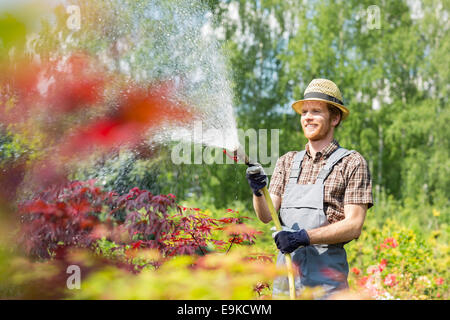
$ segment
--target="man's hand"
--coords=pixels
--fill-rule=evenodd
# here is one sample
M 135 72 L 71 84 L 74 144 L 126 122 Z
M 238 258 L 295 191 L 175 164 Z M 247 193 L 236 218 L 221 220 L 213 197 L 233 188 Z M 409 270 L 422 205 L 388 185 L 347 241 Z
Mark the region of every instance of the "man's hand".
M 310 245 L 310 240 L 306 230 L 302 229 L 298 231 L 293 230 L 285 227 L 284 226 L 282 231 L 274 232 L 272 235 L 278 248 L 283 254 L 290 253 L 296 250 L 298 247 Z
M 263 195 L 258 191 L 260 190 L 267 185 L 268 185 L 268 179 L 262 167 L 259 163 L 256 163 L 251 166 L 247 168 L 246 175 L 246 177 L 252 190 L 255 195 L 259 197 Z

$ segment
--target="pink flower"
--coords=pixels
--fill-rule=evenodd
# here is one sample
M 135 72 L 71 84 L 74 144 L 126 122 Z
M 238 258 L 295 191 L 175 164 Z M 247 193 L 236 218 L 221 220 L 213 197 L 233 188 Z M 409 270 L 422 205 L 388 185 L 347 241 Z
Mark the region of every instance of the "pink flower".
M 365 287 L 367 282 L 368 282 L 369 278 L 369 276 L 366 276 L 362 277 L 362 278 L 358 280 L 358 285 L 361 287 Z
M 360 270 L 358 268 L 354 267 L 351 269 L 351 273 L 352 271 L 355 275 L 359 275 L 360 274 Z
M 386 238 L 381 246 L 384 248 L 388 248 L 386 247 L 389 246 L 393 248 L 395 248 L 399 245 L 398 244 L 395 238 L 391 237 L 390 238 Z
M 384 284 L 391 287 L 395 286 L 398 282 L 397 283 L 395 274 L 389 274 L 385 277 L 384 282 Z
M 140 240 L 139 241 L 132 243 L 132 248 L 134 249 L 138 249 L 141 245 L 143 242 L 144 241 Z
M 391 243 L 392 248 L 394 248 L 398 246 L 398 245 L 397 241 L 393 238 L 392 245 Z
M 376 265 L 371 265 L 373 266 L 369 266 L 367 269 L 367 273 L 370 274 L 374 274 L 379 272 L 380 270 L 378 266 Z
M 387 261 L 386 259 L 382 259 L 380 262 L 379 267 L 379 271 L 382 272 L 385 268 L 387 265 Z
M 442 285 L 444 283 L 444 279 L 441 277 L 437 278 L 435 280 L 436 285 Z

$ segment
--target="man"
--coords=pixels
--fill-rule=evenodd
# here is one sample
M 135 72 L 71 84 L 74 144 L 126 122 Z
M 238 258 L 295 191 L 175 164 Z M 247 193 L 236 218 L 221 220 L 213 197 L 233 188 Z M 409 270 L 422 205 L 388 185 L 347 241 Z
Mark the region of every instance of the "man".
M 278 159 L 271 181 L 269 191 L 275 209 L 279 214 L 284 230 L 274 233 L 275 242 L 280 251 L 277 261 L 278 266 L 284 264 L 284 254 L 291 253 L 293 263 L 299 268 L 299 274 L 294 281 L 298 293 L 306 287 L 321 286 L 328 294 L 347 287 L 348 266 L 344 244 L 359 237 L 363 226 L 367 209 L 373 205 L 372 191 L 370 173 L 365 159 L 356 151 L 350 151 L 340 147 L 334 136 L 335 129 L 349 114 L 349 110 L 343 105 L 341 92 L 334 82 L 324 79 L 314 79 L 305 90 L 304 99 L 294 102 L 292 108 L 301 115 L 301 125 L 305 136 L 308 140 L 304 150 L 299 152 L 291 151 Z M 267 223 L 272 220 L 266 201 L 259 190 L 267 184 L 267 179 L 261 166 L 257 164 L 247 169 L 247 178 L 253 191 L 253 203 L 257 216 L 262 222 Z M 287 277 L 274 280 L 273 293 L 277 295 L 283 293 L 288 294 Z

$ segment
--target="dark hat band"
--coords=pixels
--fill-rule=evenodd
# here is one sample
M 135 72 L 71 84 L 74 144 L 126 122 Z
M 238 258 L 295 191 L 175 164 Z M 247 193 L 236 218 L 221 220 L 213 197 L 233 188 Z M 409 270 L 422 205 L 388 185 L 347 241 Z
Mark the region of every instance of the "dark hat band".
M 343 102 L 340 100 L 332 96 L 319 92 L 309 92 L 304 95 L 304 99 L 317 98 L 340 104 L 341 105 L 343 105 Z

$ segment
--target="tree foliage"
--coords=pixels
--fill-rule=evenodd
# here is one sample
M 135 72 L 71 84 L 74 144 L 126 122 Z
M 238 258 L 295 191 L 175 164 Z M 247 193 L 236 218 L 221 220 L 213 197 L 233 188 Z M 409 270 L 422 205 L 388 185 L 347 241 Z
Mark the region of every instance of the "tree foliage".
M 230 0 L 199 1 L 198 11 L 202 4 L 211 11 L 212 28 L 220 40 L 232 79 L 234 109 L 238 127 L 244 129 L 280 129 L 280 154 L 302 149 L 306 141 L 301 131 L 299 117 L 291 108 L 291 102 L 302 98 L 304 89 L 312 79 L 321 77 L 333 80 L 341 90 L 351 115 L 338 129 L 336 136 L 342 147 L 358 150 L 367 160 L 371 171 L 376 199 L 384 192 L 400 200 L 448 206 L 449 188 L 449 130 L 447 125 L 450 115 L 448 100 L 449 60 L 448 1 L 409 1 L 385 0 L 374 4 L 370 1 Z M 140 66 L 147 71 L 146 79 L 155 80 L 176 70 L 162 67 L 167 64 L 171 47 L 163 46 L 164 33 L 177 28 L 176 23 L 169 23 L 163 33 L 158 30 L 157 17 L 150 16 L 141 28 L 155 37 L 153 42 L 141 43 L 132 51 L 117 51 L 121 43 L 132 46 L 135 27 L 127 22 L 135 15 L 145 14 L 141 9 L 145 1 L 125 1 L 121 7 L 114 1 L 93 2 L 80 0 L 76 2 L 85 14 L 83 32 L 74 32 L 65 27 L 67 16 L 63 6 L 57 8 L 55 25 L 44 21 L 34 48 L 40 55 L 40 60 L 47 61 L 76 49 L 106 56 L 109 68 L 121 70 L 120 60 L 128 61 L 131 74 L 140 74 Z M 251 208 L 251 193 L 245 180 L 245 166 L 230 164 L 177 165 L 170 162 L 170 146 L 158 148 L 152 155 L 152 166 L 139 161 L 124 161 L 124 167 L 114 168 L 106 186 L 123 191 L 135 186 L 164 193 L 174 192 L 180 198 L 204 196 L 220 208 L 237 199 Z M 14 26 L 15 37 L 1 32 L 3 57 L 12 46 L 22 48 L 25 44 L 26 24 L 15 16 L 3 16 L 0 25 Z M 17 135 L 6 133 L 2 135 L 1 159 L 33 152 L 37 144 Z M 83 175 L 79 178 L 100 177 L 102 169 Z M 159 52 L 149 60 L 146 52 Z
M 377 200 L 382 189 L 399 199 L 412 198 L 425 203 L 448 204 L 449 184 L 449 130 L 446 124 L 450 115 L 448 104 L 448 68 L 443 67 L 449 62 L 448 46 L 449 40 L 448 24 L 444 23 L 450 7 L 448 1 L 425 1 L 412 4 L 407 1 L 384 1 L 376 4 L 380 14 L 379 29 L 375 23 L 370 1 L 222 1 L 212 5 L 218 32 L 222 35 L 233 77 L 236 114 L 239 128 L 275 128 L 280 130 L 280 155 L 290 150 L 302 150 L 306 141 L 302 134 L 298 116 L 290 107 L 292 102 L 301 98 L 308 83 L 315 78 L 328 78 L 337 83 L 351 112 L 350 116 L 337 131 L 336 136 L 342 146 L 359 151 L 369 163 Z M 251 205 L 251 195 L 246 185 L 243 167 L 204 166 L 198 168 L 201 194 L 221 194 L 213 199 L 221 206 L 237 197 Z

